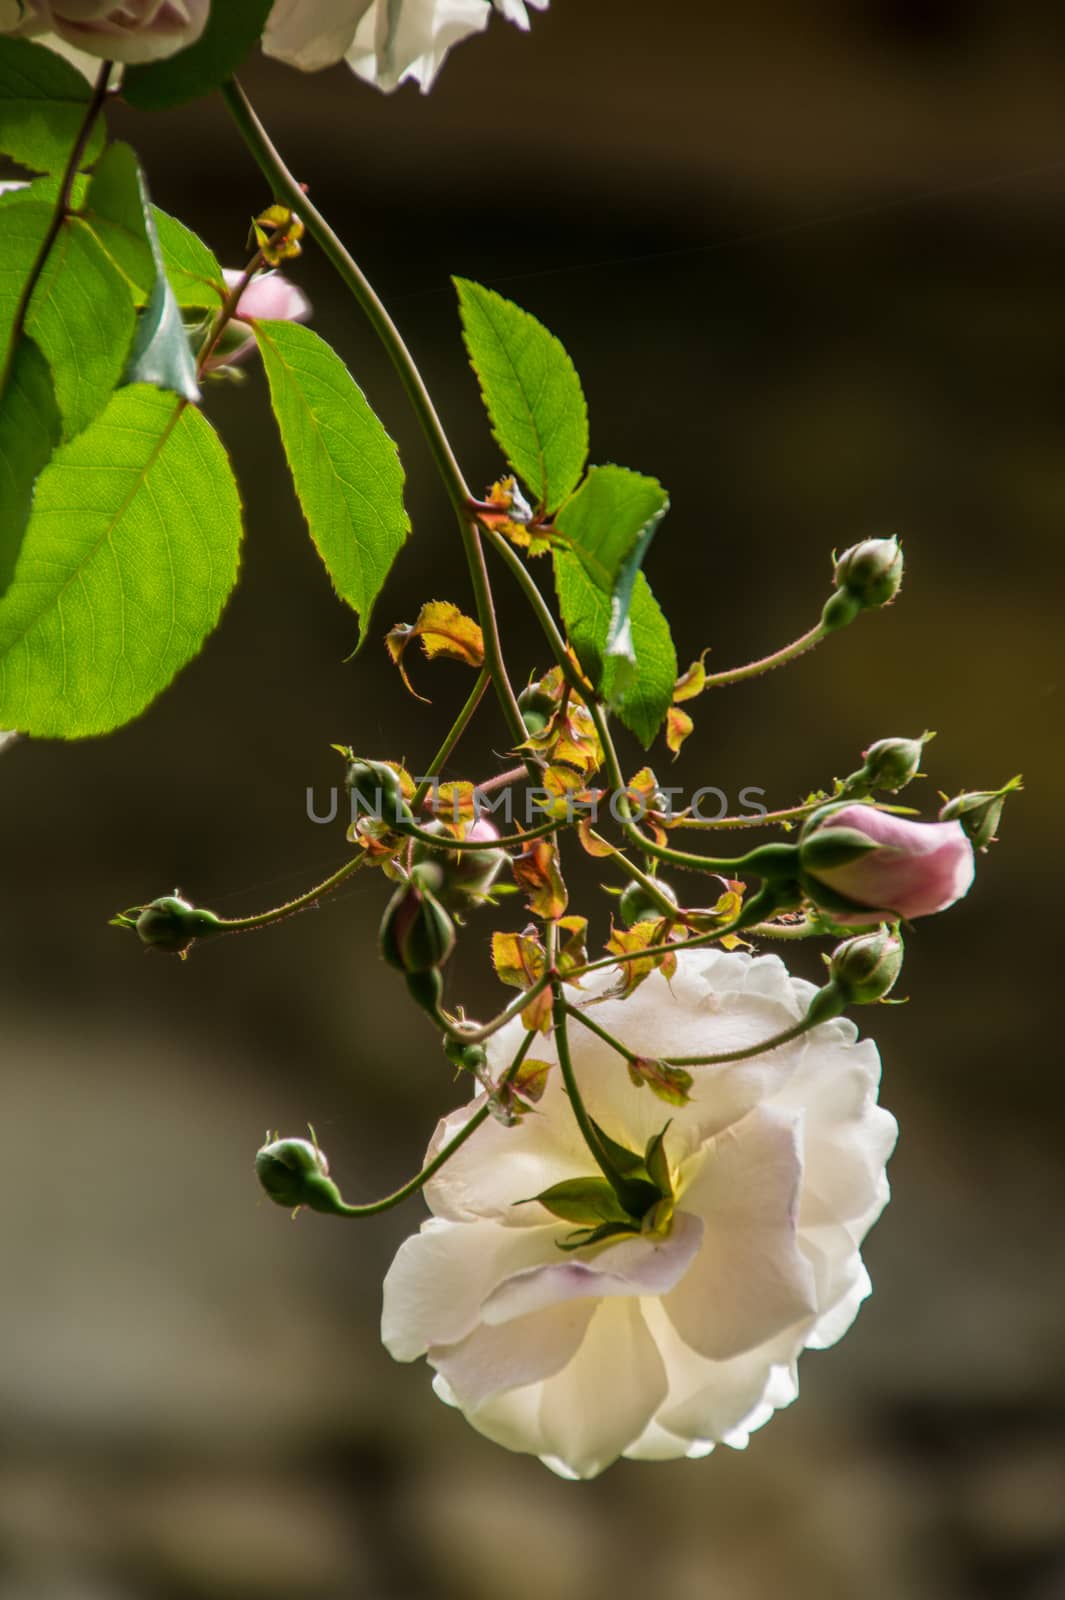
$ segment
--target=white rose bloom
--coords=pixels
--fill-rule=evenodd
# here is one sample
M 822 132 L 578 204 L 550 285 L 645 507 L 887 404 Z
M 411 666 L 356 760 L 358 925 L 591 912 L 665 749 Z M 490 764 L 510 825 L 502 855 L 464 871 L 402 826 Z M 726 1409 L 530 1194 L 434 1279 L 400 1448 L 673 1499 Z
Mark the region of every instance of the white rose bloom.
M 889 1198 L 884 1167 L 898 1132 L 893 1117 L 876 1103 L 880 1064 L 875 1046 L 842 1018 L 774 1051 L 729 1065 L 694 1067 L 690 1102 L 678 1110 L 631 1084 L 624 1059 L 573 1019 L 569 1031 L 574 1070 L 590 1114 L 612 1138 L 640 1152 L 671 1117 L 665 1144 L 677 1199 L 667 1236 L 636 1235 L 566 1253 L 558 1247 L 574 1229 L 538 1204 L 516 1204 L 563 1180 L 595 1174 L 556 1067 L 537 1108 L 511 1129 L 488 1119 L 423 1191 L 434 1216 L 401 1246 L 385 1280 L 382 1337 L 399 1361 L 428 1356 L 440 1398 L 461 1408 L 474 1427 L 509 1449 L 534 1453 L 563 1476 L 593 1477 L 621 1455 L 642 1460 L 706 1455 L 719 1440 L 736 1447 L 797 1394 L 796 1360 L 803 1348 L 829 1346 L 847 1330 L 870 1287 L 859 1244 Z M 805 1011 L 814 986 L 788 974 L 780 959 L 714 951 L 681 953 L 672 984 L 656 972 L 626 1001 L 611 997 L 594 1006 L 591 1016 L 640 1055 L 654 1058 L 723 1052 L 748 1046 L 790 1027 Z M 524 1037 L 519 1018 L 493 1037 L 489 1049 L 493 1073 L 502 1072 Z M 430 1157 L 467 1122 L 481 1097 L 442 1121 L 429 1148 Z M 582 1001 L 602 995 L 616 982 L 616 972 L 586 978 Z M 533 1046 L 536 1058 L 557 1061 L 552 1037 Z
M 493 5 L 503 16 L 525 30 L 529 25 L 526 5 L 545 10 L 547 0 L 435 0 L 276 0 L 262 41 L 265 52 L 305 71 L 316 71 L 344 59 L 358 76 L 388 92 L 407 79 L 414 79 L 427 91 L 449 49 L 472 33 L 485 29 Z
M 117 5 L 114 0 L 0 0 L 0 33 L 14 33 L 36 38 L 53 48 L 59 45 L 98 59 L 108 59 L 128 64 L 149 62 L 172 55 L 196 41 L 204 30 L 210 10 L 210 0 L 125 0 Z

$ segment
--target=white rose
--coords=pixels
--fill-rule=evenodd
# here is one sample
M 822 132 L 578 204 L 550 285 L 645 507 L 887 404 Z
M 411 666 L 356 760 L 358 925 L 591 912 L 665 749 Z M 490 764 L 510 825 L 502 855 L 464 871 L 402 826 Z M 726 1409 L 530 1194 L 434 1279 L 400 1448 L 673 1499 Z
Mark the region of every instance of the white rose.
M 492 7 L 488 0 L 276 0 L 262 42 L 266 53 L 307 71 L 315 71 L 345 59 L 358 76 L 388 92 L 409 77 L 428 90 L 449 48 L 486 26 Z M 544 10 L 549 0 L 492 0 L 496 10 L 524 30 L 529 26 L 526 4 Z
M 2 0 L 0 7 L 0 32 L 36 37 L 44 34 L 41 43 L 50 44 L 49 34 L 66 45 L 91 56 L 130 64 L 147 62 L 170 56 L 196 41 L 203 32 L 210 10 L 210 0 L 127 0 L 117 5 L 114 0 Z
M 631 1084 L 624 1060 L 574 1019 L 569 1030 L 575 1073 L 590 1114 L 612 1138 L 638 1151 L 672 1117 L 664 1142 L 678 1201 L 667 1236 L 637 1235 L 564 1254 L 558 1246 L 573 1229 L 538 1204 L 516 1204 L 563 1180 L 595 1173 L 556 1068 L 537 1108 L 512 1128 L 486 1121 L 423 1191 L 434 1216 L 400 1248 L 385 1280 L 382 1337 L 399 1361 L 426 1355 L 437 1374 L 433 1388 L 484 1434 L 511 1449 L 534 1453 L 562 1475 L 592 1478 L 619 1456 L 647 1459 L 705 1455 L 719 1440 L 736 1447 L 797 1393 L 796 1360 L 803 1348 L 829 1346 L 845 1332 L 870 1287 L 858 1247 L 889 1197 L 884 1168 L 897 1134 L 894 1118 L 876 1104 L 880 1057 L 848 1020 L 823 1024 L 790 1045 L 729 1065 L 694 1067 L 690 1103 L 676 1110 Z M 591 1016 L 640 1055 L 655 1057 L 718 1053 L 751 1045 L 789 1027 L 804 1013 L 814 988 L 788 974 L 779 958 L 715 952 L 683 952 L 671 985 L 656 972 L 626 1001 L 611 997 L 594 1006 Z M 517 1018 L 491 1040 L 491 1066 L 498 1075 L 524 1037 Z M 468 1121 L 480 1098 L 442 1121 L 430 1147 L 430 1157 Z M 585 980 L 582 1004 L 605 993 L 617 974 L 598 973 Z M 535 1057 L 556 1061 L 552 1038 L 535 1045 Z

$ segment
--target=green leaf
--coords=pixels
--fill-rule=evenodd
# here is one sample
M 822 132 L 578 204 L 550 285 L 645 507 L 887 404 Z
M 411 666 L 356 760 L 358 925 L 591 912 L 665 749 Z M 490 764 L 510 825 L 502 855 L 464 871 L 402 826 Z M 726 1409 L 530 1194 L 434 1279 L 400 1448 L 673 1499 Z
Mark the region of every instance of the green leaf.
M 58 405 L 64 420 L 64 435 L 69 438 L 84 429 L 103 409 L 122 376 L 133 339 L 136 317 L 126 282 L 86 229 L 68 222 L 64 224 L 49 254 L 29 308 L 25 329 L 40 346 L 51 367 Z
M 565 1221 L 595 1225 L 604 1222 L 631 1224 L 631 1220 L 623 1209 L 611 1185 L 605 1178 L 589 1177 L 561 1181 L 526 1201 L 515 1202 L 519 1204 L 539 1203 L 555 1216 Z
M 23 336 L 15 352 L 8 383 L 0 400 L 0 600 L 7 591 L 15 570 L 32 501 L 35 482 L 60 440 L 60 419 L 47 363 L 34 342 Z
M 656 480 L 620 467 L 610 465 L 591 468 L 583 483 L 559 513 L 555 524 L 572 546 L 587 575 L 610 599 L 610 619 L 603 651 L 604 657 L 616 661 L 612 688 L 619 694 L 635 679 L 637 667 L 630 617 L 635 580 L 655 532 L 669 505 L 668 495 Z
M 581 477 L 588 450 L 588 424 L 585 400 L 575 368 L 560 341 L 529 314 L 501 296 L 469 280 L 456 278 L 465 344 L 478 380 L 496 439 L 507 460 L 545 510 L 553 511 L 572 491 Z
M 2 232 L 3 249 L 0 253 L 0 361 L 9 349 L 16 314 L 24 288 L 50 224 L 53 211 L 50 204 L 22 200 L 20 190 L 20 203 L 14 205 L 5 213 Z
M 0 37 L 0 149 L 24 166 L 43 173 L 63 171 L 84 120 L 92 89 L 81 73 L 56 52 L 21 38 Z M 96 160 L 103 146 L 105 131 L 101 121 L 92 130 L 81 164 L 88 167 Z
M 8 180 L 10 186 L 0 193 L 0 209 L 29 202 L 45 202 L 51 209 L 57 200 L 61 184 L 61 178 L 53 175 L 47 175 L 23 182 Z M 88 177 L 79 173 L 74 180 L 71 191 L 71 204 L 75 209 L 82 205 L 87 191 Z
M 566 552 L 554 552 L 556 590 L 567 632 L 580 664 L 626 725 L 647 748 L 653 741 L 669 709 L 677 673 L 677 657 L 668 625 L 642 573 L 637 574 L 633 587 L 629 615 L 633 655 L 637 664 L 636 676 L 618 685 L 618 661 L 606 657 L 612 622 L 611 601 L 588 577 L 577 557 Z
M 340 597 L 359 615 L 363 636 L 375 601 L 411 528 L 403 503 L 404 473 L 393 443 L 339 357 L 316 333 L 296 323 L 262 320 L 254 325 L 275 413 L 297 493 L 314 542 Z
M 226 292 L 222 270 L 213 253 L 194 232 L 157 206 L 152 206 L 152 212 L 167 275 L 180 305 L 191 308 L 200 307 L 212 308 L 221 304 Z
M 628 557 L 647 540 L 668 508 L 668 494 L 656 480 L 616 465 L 592 466 L 582 484 L 556 516 L 556 526 L 574 550 L 592 581 L 611 594 Z
M 145 385 L 120 389 L 103 414 L 75 440 L 59 448 L 39 478 L 13 581 L 0 603 L 0 725 L 41 736 L 78 737 L 108 732 L 139 714 L 203 646 L 236 579 L 241 527 L 239 497 L 225 452 L 203 415 L 174 396 Z
M 133 150 L 123 142 L 110 145 L 96 168 L 88 193 L 88 208 L 96 217 L 111 222 L 143 244 L 151 262 L 151 284 L 146 305 L 139 318 L 122 380 L 127 383 L 149 383 L 197 402 L 200 397 L 192 353 L 177 302 L 167 278 L 144 178 Z
M 274 0 L 226 0 L 214 4 L 204 32 L 196 42 L 166 59 L 128 69 L 123 77 L 123 98 L 131 105 L 150 110 L 180 105 L 210 93 L 234 74 L 261 35 Z

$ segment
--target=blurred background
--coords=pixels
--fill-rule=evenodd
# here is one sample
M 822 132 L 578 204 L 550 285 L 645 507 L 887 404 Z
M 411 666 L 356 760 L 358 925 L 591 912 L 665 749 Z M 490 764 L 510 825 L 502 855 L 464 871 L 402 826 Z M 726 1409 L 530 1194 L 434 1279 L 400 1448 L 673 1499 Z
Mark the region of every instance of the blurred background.
M 1065 28 L 1057 5 L 777 3 L 741 8 L 555 3 L 525 37 L 498 21 L 452 54 L 431 94 L 378 95 L 340 68 L 309 79 L 259 60 L 245 84 L 288 159 L 369 271 L 419 358 L 473 484 L 500 472 L 462 351 L 448 273 L 468 274 L 519 300 L 564 339 L 587 387 L 595 460 L 615 460 L 659 476 L 674 502 L 647 566 L 686 663 L 708 644 L 719 667 L 760 655 L 811 625 L 827 592 L 832 547 L 897 531 L 907 542 L 905 594 L 787 672 L 694 704 L 698 731 L 668 781 L 762 788 L 775 806 L 852 769 L 872 738 L 938 729 L 914 803 L 1027 775 L 970 900 L 913 931 L 904 982 L 911 1004 L 870 1015 L 885 1062 L 883 1099 L 901 1121 L 893 1201 L 865 1248 L 876 1292 L 839 1348 L 802 1359 L 803 1396 L 739 1452 L 676 1465 L 620 1465 L 582 1486 L 490 1445 L 432 1397 L 426 1368 L 394 1366 L 377 1341 L 381 1276 L 421 1202 L 361 1225 L 283 1213 L 259 1198 L 250 1163 L 265 1129 L 315 1127 L 349 1199 L 383 1194 L 416 1170 L 435 1119 L 464 1093 L 373 946 L 385 886 L 366 875 L 312 915 L 175 960 L 146 957 L 107 917 L 176 886 L 228 915 L 266 908 L 319 880 L 346 856 L 343 827 L 308 820 L 341 774 L 331 741 L 424 761 L 469 687 L 462 667 L 412 665 L 432 710 L 405 696 L 379 640 L 430 596 L 468 602 L 449 512 L 394 378 L 313 248 L 293 272 L 402 450 L 415 533 L 381 601 L 364 655 L 306 537 L 272 427 L 262 372 L 210 394 L 207 409 L 233 452 L 248 508 L 243 580 L 206 652 L 135 726 L 81 745 L 24 742 L 0 755 L 3 1212 L 0 1222 L 0 1600 L 596 1600 L 638 1580 L 673 1600 L 1059 1600 L 1065 1593 L 1065 1264 L 1059 1028 L 1049 1000 L 1060 988 L 1054 837 L 1061 780 L 1059 650 L 1065 509 Z M 143 155 L 157 200 L 202 233 L 226 264 L 242 262 L 248 218 L 271 198 L 216 103 L 112 120 Z M 499 999 L 473 922 L 451 982 L 476 1015 Z M 519 672 L 548 664 L 500 575 L 507 653 Z M 456 772 L 485 775 L 506 738 L 487 709 Z

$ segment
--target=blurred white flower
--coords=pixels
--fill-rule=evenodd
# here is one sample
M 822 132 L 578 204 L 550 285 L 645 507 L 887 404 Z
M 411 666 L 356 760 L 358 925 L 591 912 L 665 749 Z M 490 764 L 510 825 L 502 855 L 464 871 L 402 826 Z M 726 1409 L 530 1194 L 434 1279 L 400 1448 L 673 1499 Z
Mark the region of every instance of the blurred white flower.
M 492 7 L 522 29 L 529 29 L 527 5 L 546 10 L 548 0 L 433 0 L 276 0 L 262 41 L 265 52 L 305 71 L 316 71 L 344 59 L 356 74 L 387 92 L 406 79 L 415 79 L 424 91 L 428 90 L 449 48 L 486 26 Z
M 434 1216 L 400 1248 L 385 1280 L 382 1337 L 395 1359 L 429 1358 L 440 1398 L 461 1408 L 475 1428 L 510 1449 L 534 1453 L 564 1476 L 593 1477 L 621 1455 L 644 1460 L 705 1455 L 719 1440 L 736 1447 L 797 1394 L 796 1359 L 804 1348 L 829 1346 L 848 1328 L 870 1287 L 859 1245 L 889 1197 L 884 1167 L 897 1135 L 893 1117 L 876 1104 L 880 1058 L 844 1019 L 822 1025 L 790 1045 L 731 1065 L 694 1067 L 690 1103 L 675 1109 L 632 1085 L 623 1059 L 574 1020 L 569 1029 L 575 1072 L 590 1114 L 612 1138 L 639 1152 L 672 1116 L 664 1144 L 677 1198 L 672 1225 L 664 1237 L 642 1233 L 566 1253 L 558 1248 L 573 1230 L 538 1204 L 516 1204 L 564 1180 L 594 1174 L 556 1066 L 539 1105 L 512 1128 L 486 1121 L 424 1190 Z M 683 952 L 671 985 L 656 972 L 626 1001 L 611 997 L 593 1006 L 592 1016 L 642 1056 L 655 1057 L 716 1053 L 748 1046 L 790 1026 L 805 1010 L 814 986 L 790 976 L 778 958 L 716 952 Z M 524 1036 L 518 1018 L 492 1039 L 489 1059 L 498 1076 Z M 440 1123 L 429 1156 L 465 1124 L 481 1097 Z M 598 973 L 585 980 L 582 1003 L 604 994 L 617 974 Z M 538 1040 L 533 1055 L 555 1062 L 554 1042 Z
M 41 43 L 54 46 L 57 41 L 95 58 L 131 64 L 147 62 L 169 56 L 198 40 L 207 22 L 211 0 L 124 0 L 116 5 L 115 0 L 0 0 L 0 32 L 38 38 Z

